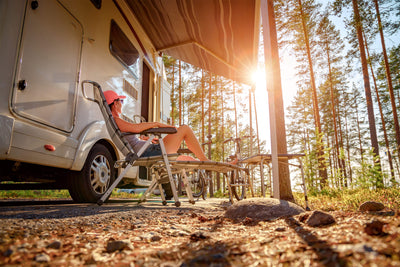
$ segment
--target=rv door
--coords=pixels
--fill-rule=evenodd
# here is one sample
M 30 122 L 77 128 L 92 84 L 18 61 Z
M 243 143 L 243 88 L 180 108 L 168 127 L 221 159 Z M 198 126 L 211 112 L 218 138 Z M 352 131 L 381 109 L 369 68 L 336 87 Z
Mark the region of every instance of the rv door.
M 20 47 L 18 66 L 13 94 L 12 105 L 13 110 L 21 116 L 66 132 L 72 131 L 74 123 L 76 95 L 79 76 L 79 70 L 83 31 L 81 24 L 56 0 L 43 0 L 39 1 L 27 1 L 26 13 Z

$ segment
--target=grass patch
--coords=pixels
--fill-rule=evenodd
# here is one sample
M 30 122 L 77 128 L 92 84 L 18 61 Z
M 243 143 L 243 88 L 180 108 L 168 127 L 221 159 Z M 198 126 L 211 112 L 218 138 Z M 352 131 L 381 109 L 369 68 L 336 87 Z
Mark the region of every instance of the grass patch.
M 1 190 L 0 193 L 0 199 L 66 199 L 70 198 L 70 196 L 68 190 Z
M 313 193 L 308 196 L 309 207 L 313 210 L 317 209 L 327 211 L 341 210 L 342 211 L 356 211 L 363 202 L 368 201 L 375 201 L 383 203 L 387 208 L 395 210 L 400 210 L 400 188 L 386 188 L 384 189 L 369 190 L 367 189 L 350 189 L 332 190 L 334 189 L 325 190 L 319 193 Z M 302 206 L 305 207 L 304 193 L 294 193 L 295 198 L 297 203 Z
M 68 190 L 0 190 L 0 199 L 6 200 L 17 199 L 39 199 L 50 200 L 67 199 L 71 199 Z M 125 198 L 129 199 L 134 198 L 140 198 L 142 194 L 135 194 L 124 192 L 118 192 L 118 189 L 114 189 L 114 190 L 111 196 L 113 198 Z
M 370 190 L 364 189 L 345 189 L 341 190 L 331 189 L 327 189 L 321 192 L 310 192 L 308 198 L 309 205 L 312 210 L 335 211 L 335 210 L 346 211 L 357 211 L 362 203 L 366 201 L 377 201 L 383 203 L 388 208 L 394 210 L 400 210 L 400 188 L 387 188 L 385 189 Z M 67 199 L 71 199 L 68 190 L 2 190 L 0 193 L 0 199 Z M 142 194 L 135 194 L 124 192 L 118 192 L 118 189 L 114 189 L 111 198 L 136 199 L 140 198 Z M 300 206 L 305 207 L 304 193 L 293 192 L 296 201 Z M 228 197 L 228 195 L 218 191 L 219 192 L 214 193 L 214 197 Z M 246 196 L 251 197 L 250 193 Z

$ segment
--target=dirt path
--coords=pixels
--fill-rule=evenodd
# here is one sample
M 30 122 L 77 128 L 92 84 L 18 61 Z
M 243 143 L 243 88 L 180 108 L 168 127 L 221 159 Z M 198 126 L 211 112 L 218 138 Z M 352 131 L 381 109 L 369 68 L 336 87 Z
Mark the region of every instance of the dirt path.
M 400 215 L 381 216 L 356 212 L 329 212 L 336 218 L 336 223 L 330 226 L 315 228 L 305 225 L 298 216 L 283 218 L 267 222 L 256 222 L 249 220 L 234 222 L 223 216 L 228 205 L 227 200 L 219 199 L 205 200 L 192 205 L 183 200 L 181 207 L 177 208 L 172 204 L 163 207 L 160 202 L 147 202 L 138 206 L 136 202 L 122 201 L 115 200 L 100 207 L 92 204 L 73 204 L 68 201 L 52 202 L 19 203 L 14 204 L 0 202 L 0 265 L 19 265 L 28 266 L 41 264 L 55 266 L 75 266 L 91 264 L 96 266 L 211 266 L 289 266 L 396 266 L 400 266 Z M 372 220 L 378 220 L 384 223 L 383 231 L 378 235 L 365 234 L 365 225 Z

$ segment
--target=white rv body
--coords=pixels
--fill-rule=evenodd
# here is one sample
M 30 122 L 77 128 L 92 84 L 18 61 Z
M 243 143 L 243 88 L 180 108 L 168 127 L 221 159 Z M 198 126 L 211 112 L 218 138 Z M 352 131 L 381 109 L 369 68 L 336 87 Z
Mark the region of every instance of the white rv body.
M 13 172 L 26 163 L 36 166 L 45 166 L 79 172 L 83 169 L 89 154 L 95 144 L 101 143 L 106 147 L 116 160 L 123 157 L 113 144 L 107 132 L 101 113 L 97 104 L 84 98 L 80 81 L 89 80 L 95 81 L 102 86 L 103 91 L 112 90 L 127 96 L 123 111 L 127 116 L 144 115 L 150 121 L 168 121 L 170 102 L 170 86 L 164 81 L 162 60 L 157 54 L 151 42 L 123 0 L 106 0 L 100 1 L 80 0 L 1 0 L 0 6 L 0 164 L 3 164 L 0 176 L 0 181 L 12 180 Z M 111 51 L 117 50 L 117 42 L 127 41 L 118 35 L 122 32 L 136 49 L 138 54 L 136 61 L 128 67 L 126 61 Z M 123 182 L 139 186 L 149 186 L 149 180 L 138 178 L 138 168 L 132 168 Z M 19 175 L 18 181 L 36 181 L 36 179 L 25 179 Z M 96 9 L 95 2 L 101 3 L 101 7 Z

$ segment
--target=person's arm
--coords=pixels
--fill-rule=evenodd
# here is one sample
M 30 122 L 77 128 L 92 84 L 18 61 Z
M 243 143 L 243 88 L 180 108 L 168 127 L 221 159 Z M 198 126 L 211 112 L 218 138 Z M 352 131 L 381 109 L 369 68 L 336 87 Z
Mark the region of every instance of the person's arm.
M 135 124 L 126 121 L 118 117 L 114 117 L 116 123 L 121 131 L 124 132 L 139 133 L 148 129 L 160 127 L 171 127 L 175 127 L 170 125 L 157 122 L 146 122 Z

